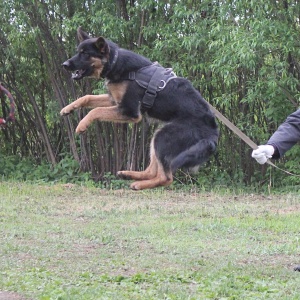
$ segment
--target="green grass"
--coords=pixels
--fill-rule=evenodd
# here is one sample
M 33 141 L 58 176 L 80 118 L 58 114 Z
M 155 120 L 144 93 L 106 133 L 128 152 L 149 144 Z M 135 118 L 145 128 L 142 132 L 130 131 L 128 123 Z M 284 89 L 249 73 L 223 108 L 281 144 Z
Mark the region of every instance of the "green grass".
M 293 267 L 300 263 L 300 197 L 296 194 L 272 195 L 190 192 L 178 192 L 162 189 L 140 192 L 124 190 L 112 191 L 68 185 L 49 186 L 23 183 L 0 182 L 0 291 L 13 291 L 30 299 L 90 300 L 97 299 L 247 299 L 300 299 L 300 272 L 293 272 Z

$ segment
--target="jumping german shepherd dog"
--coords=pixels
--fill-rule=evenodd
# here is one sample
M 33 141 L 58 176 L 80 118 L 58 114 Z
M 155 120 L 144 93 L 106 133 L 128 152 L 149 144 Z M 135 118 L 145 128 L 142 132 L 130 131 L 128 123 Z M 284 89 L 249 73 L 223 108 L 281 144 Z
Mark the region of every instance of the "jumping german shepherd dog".
M 215 118 L 207 103 L 187 79 L 177 77 L 170 69 L 166 69 L 144 57 L 128 50 L 120 48 L 114 43 L 102 37 L 92 38 L 79 27 L 77 33 L 79 43 L 76 55 L 63 63 L 65 69 L 73 72 L 72 78 L 78 80 L 84 77 L 89 77 L 98 79 L 105 78 L 108 93 L 101 95 L 87 95 L 80 98 L 63 108 L 60 113 L 64 116 L 81 107 L 94 108 L 80 121 L 75 133 L 83 133 L 94 120 L 139 123 L 145 114 L 164 123 L 164 126 L 157 130 L 152 138 L 150 152 L 150 165 L 143 171 L 118 171 L 118 177 L 135 180 L 130 187 L 135 190 L 151 188 L 170 185 L 173 180 L 173 174 L 179 168 L 196 169 L 207 160 L 216 149 L 219 133 Z

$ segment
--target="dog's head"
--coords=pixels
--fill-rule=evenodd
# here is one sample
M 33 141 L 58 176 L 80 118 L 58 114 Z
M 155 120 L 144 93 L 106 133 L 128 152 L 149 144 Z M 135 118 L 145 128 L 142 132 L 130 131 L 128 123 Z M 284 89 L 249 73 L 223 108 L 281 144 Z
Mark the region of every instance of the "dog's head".
M 72 72 L 72 78 L 76 80 L 82 79 L 84 77 L 90 77 L 100 79 L 103 71 L 109 59 L 110 49 L 108 42 L 102 37 L 92 38 L 85 32 L 79 27 L 77 31 L 77 35 L 79 43 L 77 49 L 77 53 L 72 57 L 63 63 L 63 67 L 67 70 Z

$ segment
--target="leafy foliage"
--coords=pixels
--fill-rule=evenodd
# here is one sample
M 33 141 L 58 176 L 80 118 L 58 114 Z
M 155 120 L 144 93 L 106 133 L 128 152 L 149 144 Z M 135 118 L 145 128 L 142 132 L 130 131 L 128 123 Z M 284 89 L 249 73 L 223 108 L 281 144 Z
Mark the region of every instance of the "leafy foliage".
M 4 157 L 0 155 L 0 165 L 1 163 L 0 175 L 7 179 L 11 179 L 19 181 L 36 181 L 45 182 L 78 183 L 88 181 L 90 177 L 87 173 L 80 173 L 79 169 L 79 165 L 77 161 L 70 157 L 66 156 L 58 163 L 54 166 L 49 165 L 49 163 L 44 162 L 40 164 L 36 164 L 33 160 L 27 159 L 22 159 L 16 156 Z

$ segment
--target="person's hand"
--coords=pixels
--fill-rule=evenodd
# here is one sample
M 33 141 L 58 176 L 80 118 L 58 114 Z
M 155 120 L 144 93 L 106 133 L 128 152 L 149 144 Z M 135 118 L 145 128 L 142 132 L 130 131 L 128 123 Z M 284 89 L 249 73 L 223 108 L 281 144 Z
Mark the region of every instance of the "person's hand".
M 254 150 L 252 153 L 252 157 L 260 164 L 265 164 L 269 158 L 271 158 L 274 153 L 275 150 L 273 146 L 269 145 L 262 145 L 258 146 L 258 149 Z

